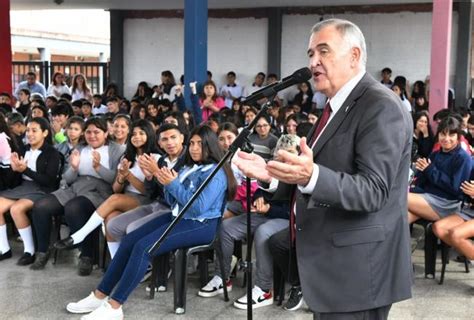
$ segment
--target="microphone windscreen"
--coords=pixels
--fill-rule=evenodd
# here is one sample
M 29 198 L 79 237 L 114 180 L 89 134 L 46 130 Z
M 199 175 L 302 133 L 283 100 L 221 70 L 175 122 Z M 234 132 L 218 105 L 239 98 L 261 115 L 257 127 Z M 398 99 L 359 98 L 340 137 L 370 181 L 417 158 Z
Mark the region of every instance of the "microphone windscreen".
M 311 71 L 309 68 L 305 67 L 295 71 L 292 75 L 293 79 L 297 81 L 298 82 L 303 82 L 308 80 L 311 79 L 312 75 Z

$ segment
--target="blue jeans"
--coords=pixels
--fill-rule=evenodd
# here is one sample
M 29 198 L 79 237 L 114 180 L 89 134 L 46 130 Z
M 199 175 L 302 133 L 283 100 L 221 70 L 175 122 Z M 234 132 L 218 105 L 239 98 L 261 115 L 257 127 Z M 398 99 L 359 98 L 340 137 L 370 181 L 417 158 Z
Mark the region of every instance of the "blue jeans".
M 160 216 L 127 235 L 122 239 L 121 244 L 114 258 L 108 267 L 107 271 L 97 289 L 122 304 L 126 301 L 131 292 L 137 287 L 146 272 L 148 266 L 153 258 L 147 253 L 155 241 L 159 239 L 174 217 L 169 213 Z M 200 222 L 196 220 L 182 219 L 169 234 L 160 247 L 156 255 L 163 254 L 179 248 L 188 247 L 210 243 L 214 239 L 216 231 L 218 219 L 211 219 Z

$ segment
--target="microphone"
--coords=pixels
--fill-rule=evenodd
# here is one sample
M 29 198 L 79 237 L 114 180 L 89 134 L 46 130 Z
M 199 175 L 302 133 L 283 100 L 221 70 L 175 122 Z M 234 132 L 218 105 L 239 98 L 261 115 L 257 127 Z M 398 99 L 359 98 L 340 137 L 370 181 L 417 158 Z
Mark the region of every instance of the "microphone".
M 305 67 L 295 71 L 292 75 L 286 77 L 279 81 L 269 85 L 255 92 L 251 95 L 245 98 L 242 104 L 246 104 L 250 105 L 259 100 L 263 98 L 267 98 L 273 96 L 278 92 L 287 88 L 293 85 L 301 83 L 310 79 L 312 74 L 309 68 Z

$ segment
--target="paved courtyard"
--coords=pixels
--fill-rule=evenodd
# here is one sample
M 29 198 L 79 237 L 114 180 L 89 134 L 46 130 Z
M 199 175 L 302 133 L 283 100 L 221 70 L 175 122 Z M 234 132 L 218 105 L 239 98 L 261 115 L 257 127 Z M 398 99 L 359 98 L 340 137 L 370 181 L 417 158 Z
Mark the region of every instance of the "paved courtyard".
M 78 315 L 68 314 L 65 309 L 67 303 L 86 296 L 98 283 L 102 275 L 102 269 L 95 269 L 90 277 L 79 277 L 76 272 L 76 252 L 72 251 L 61 254 L 56 265 L 49 263 L 44 271 L 34 272 L 24 267 L 19 267 L 15 264 L 22 249 L 21 244 L 13 242 L 14 258 L 0 263 L 0 319 L 80 319 Z M 414 298 L 394 305 L 390 314 L 390 319 L 408 320 L 413 319 L 474 319 L 474 271 L 466 275 L 463 265 L 452 261 L 448 265 L 444 284 L 440 285 L 434 280 L 424 278 L 423 265 L 423 250 L 416 250 L 413 256 L 415 267 L 415 284 L 413 290 Z M 245 293 L 245 289 L 240 287 L 243 275 L 240 271 L 234 283 L 234 289 L 230 294 L 231 301 L 225 303 L 221 297 L 209 298 L 205 299 L 197 296 L 199 277 L 195 274 L 189 277 L 187 296 L 187 307 L 185 315 L 175 315 L 173 311 L 173 292 L 171 287 L 165 293 L 157 293 L 154 300 L 150 300 L 145 290 L 145 284 L 140 285 L 131 296 L 124 308 L 125 319 L 246 319 L 246 311 L 235 309 L 231 302 Z M 275 305 L 254 310 L 254 319 L 312 319 L 312 315 L 306 307 L 296 312 L 288 312 Z M 440 264 L 438 262 L 438 276 Z

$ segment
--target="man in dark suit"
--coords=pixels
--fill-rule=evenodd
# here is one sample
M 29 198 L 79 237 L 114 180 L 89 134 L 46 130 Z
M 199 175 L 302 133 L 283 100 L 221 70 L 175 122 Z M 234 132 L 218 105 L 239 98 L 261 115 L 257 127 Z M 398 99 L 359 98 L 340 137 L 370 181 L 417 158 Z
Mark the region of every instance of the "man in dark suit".
M 349 21 L 337 19 L 321 21 L 313 27 L 308 49 L 310 65 L 316 90 L 325 94 L 329 100 L 322 115 L 306 139 L 302 139 L 300 156 L 279 152 L 281 162 L 271 161 L 266 164 L 258 156 L 240 153 L 235 162 L 245 174 L 266 182 L 276 179 L 282 182 L 297 185 L 293 207 L 296 215 L 295 229 L 297 258 L 304 298 L 317 319 L 387 319 L 391 304 L 411 297 L 412 278 L 407 209 L 408 172 L 410 161 L 412 121 L 396 96 L 365 72 L 366 58 L 365 39 L 358 27 Z

